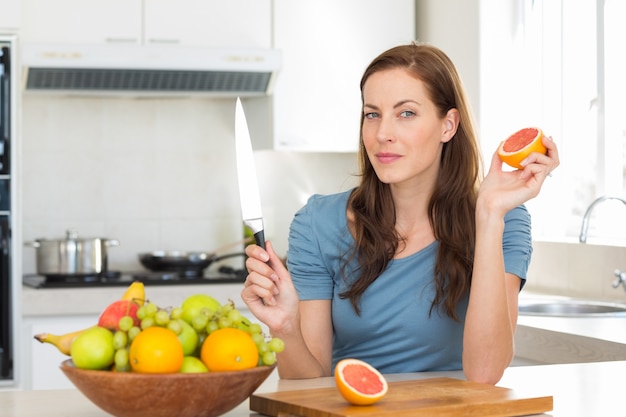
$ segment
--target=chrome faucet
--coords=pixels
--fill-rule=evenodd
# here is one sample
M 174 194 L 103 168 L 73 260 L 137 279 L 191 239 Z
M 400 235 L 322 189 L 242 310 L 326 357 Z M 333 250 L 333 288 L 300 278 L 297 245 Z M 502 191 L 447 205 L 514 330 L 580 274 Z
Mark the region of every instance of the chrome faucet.
M 586 243 L 589 224 L 589 219 L 594 208 L 599 204 L 605 201 L 610 200 L 617 200 L 622 202 L 626 207 L 626 200 L 618 197 L 602 196 L 593 201 L 589 206 L 586 211 L 583 217 L 579 239 L 579 243 Z
M 616 289 L 621 285 L 623 286 L 625 291 L 626 291 L 626 272 L 623 272 L 619 270 L 614 270 L 614 274 L 616 277 L 615 281 L 613 282 L 612 287 Z

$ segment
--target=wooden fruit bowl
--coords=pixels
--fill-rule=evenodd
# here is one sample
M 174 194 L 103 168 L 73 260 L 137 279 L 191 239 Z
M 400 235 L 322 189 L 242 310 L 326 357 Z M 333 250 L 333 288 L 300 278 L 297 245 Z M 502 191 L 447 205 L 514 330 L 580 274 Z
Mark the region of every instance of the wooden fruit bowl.
M 90 400 L 101 409 L 117 417 L 216 417 L 230 411 L 249 397 L 273 371 L 275 366 L 264 366 L 242 371 L 224 372 L 162 374 L 145 374 L 77 369 L 69 359 L 60 364 L 61 370 L 76 387 Z

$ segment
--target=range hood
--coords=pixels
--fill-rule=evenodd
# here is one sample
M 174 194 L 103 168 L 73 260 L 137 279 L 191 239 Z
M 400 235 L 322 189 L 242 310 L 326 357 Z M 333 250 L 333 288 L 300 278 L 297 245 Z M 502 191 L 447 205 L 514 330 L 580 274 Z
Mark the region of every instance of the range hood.
M 280 66 L 281 56 L 280 51 L 271 49 L 223 49 L 174 46 L 120 45 L 57 45 L 26 44 L 22 46 L 23 77 L 25 93 L 90 95 L 173 96 L 246 97 L 270 95 Z

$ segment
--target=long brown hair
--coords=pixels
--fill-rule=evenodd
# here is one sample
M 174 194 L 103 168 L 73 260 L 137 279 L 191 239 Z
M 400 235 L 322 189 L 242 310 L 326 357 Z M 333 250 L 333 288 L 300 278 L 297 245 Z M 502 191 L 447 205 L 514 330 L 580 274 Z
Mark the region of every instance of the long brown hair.
M 429 202 L 429 221 L 439 245 L 434 273 L 436 292 L 430 309 L 441 307 L 449 317 L 457 320 L 456 305 L 470 289 L 475 238 L 475 206 L 482 165 L 478 142 L 473 125 L 473 119 L 462 83 L 453 63 L 445 53 L 431 45 L 412 43 L 387 50 L 373 60 L 364 72 L 360 84 L 362 94 L 365 83 L 373 73 L 398 68 L 405 69 L 424 83 L 430 98 L 438 110 L 440 117 L 444 117 L 451 108 L 459 112 L 459 125 L 453 138 L 443 145 L 440 166 L 434 191 Z M 351 258 L 358 257 L 360 277 L 340 297 L 350 299 L 355 311 L 359 313 L 359 301 L 365 290 L 385 269 L 394 256 L 403 239 L 396 230 L 395 224 L 396 220 L 395 207 L 389 186 L 379 180 L 370 162 L 364 147 L 361 129 L 361 137 L 359 151 L 360 183 L 350 196 L 348 208 L 353 214 L 352 230 L 357 244 L 345 259 L 344 273 Z M 365 117 L 361 114 L 361 128 Z

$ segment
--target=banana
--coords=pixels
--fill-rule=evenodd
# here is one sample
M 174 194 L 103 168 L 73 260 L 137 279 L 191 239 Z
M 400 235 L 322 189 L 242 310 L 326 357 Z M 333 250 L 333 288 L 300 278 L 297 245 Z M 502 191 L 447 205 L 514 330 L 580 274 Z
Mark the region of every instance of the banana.
M 61 335 L 56 335 L 49 333 L 41 333 L 34 336 L 35 339 L 42 343 L 47 343 L 51 344 L 57 348 L 61 353 L 67 356 L 70 356 L 71 345 L 75 338 L 83 332 L 90 328 L 95 326 L 90 326 L 90 327 L 72 332 Z
M 139 305 L 143 305 L 145 301 L 145 290 L 143 282 L 137 281 L 133 281 L 127 289 L 121 299 L 123 300 L 132 301 Z

